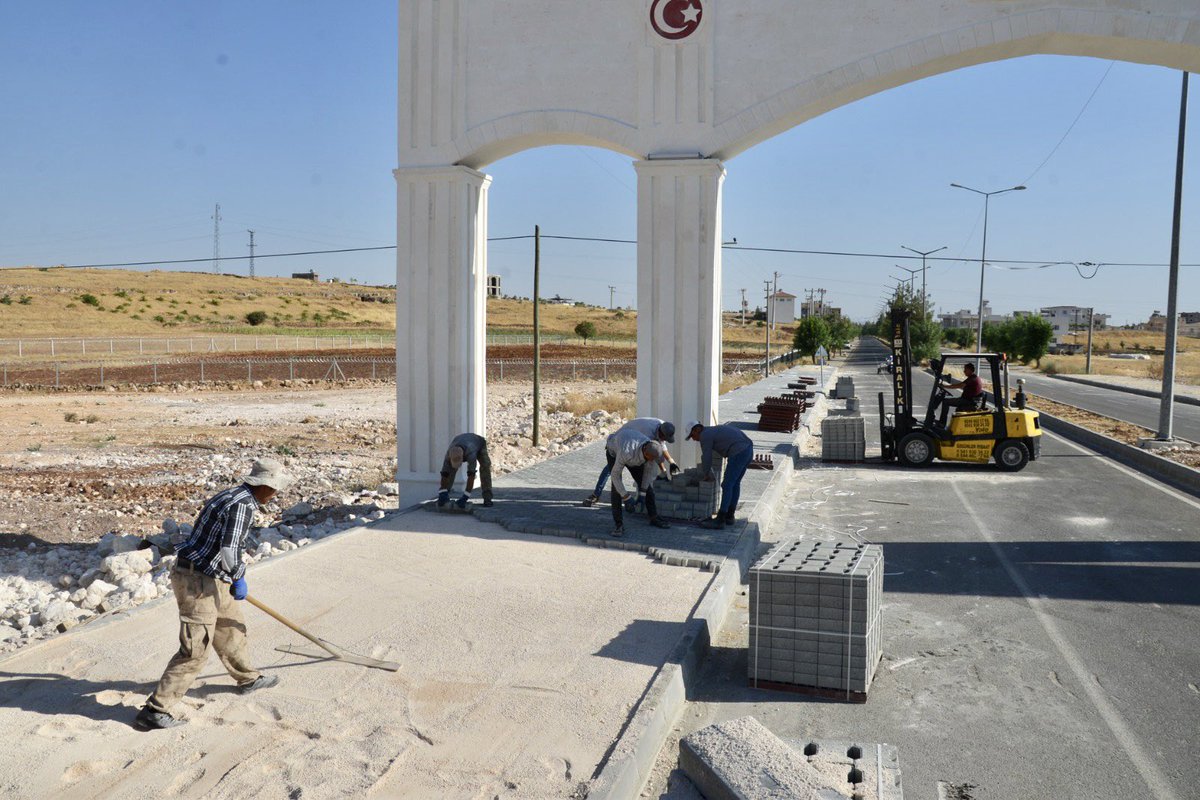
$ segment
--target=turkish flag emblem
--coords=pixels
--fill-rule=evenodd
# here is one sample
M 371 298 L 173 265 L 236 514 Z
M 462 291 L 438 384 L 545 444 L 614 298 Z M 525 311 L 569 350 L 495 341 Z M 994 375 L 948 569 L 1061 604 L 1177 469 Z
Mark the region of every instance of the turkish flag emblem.
M 692 34 L 699 26 L 703 13 L 701 0 L 652 0 L 650 17 L 652 26 L 659 35 L 670 40 L 681 40 Z

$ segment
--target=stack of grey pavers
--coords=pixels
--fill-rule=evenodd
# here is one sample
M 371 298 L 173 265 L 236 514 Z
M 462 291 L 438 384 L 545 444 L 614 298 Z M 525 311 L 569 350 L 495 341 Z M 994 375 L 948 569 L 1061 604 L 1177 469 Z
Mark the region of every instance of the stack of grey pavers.
M 855 387 L 853 377 L 844 375 L 838 377 L 834 392 L 834 397 L 838 399 L 845 399 L 855 397 Z
M 883 580 L 883 554 L 881 545 L 824 542 L 801 538 L 780 543 L 749 571 L 750 596 L 748 669 L 751 685 L 781 684 L 818 689 L 844 691 L 865 697 L 882 654 L 881 607 Z
M 858 415 L 838 415 L 825 417 L 821 424 L 822 446 L 822 461 L 851 462 L 857 463 L 865 460 L 866 440 L 864 419 Z
M 719 502 L 719 481 L 702 481 L 699 466 L 682 471 L 671 477 L 670 481 L 656 481 L 654 485 L 657 510 L 660 515 L 682 520 L 705 519 L 717 514 Z

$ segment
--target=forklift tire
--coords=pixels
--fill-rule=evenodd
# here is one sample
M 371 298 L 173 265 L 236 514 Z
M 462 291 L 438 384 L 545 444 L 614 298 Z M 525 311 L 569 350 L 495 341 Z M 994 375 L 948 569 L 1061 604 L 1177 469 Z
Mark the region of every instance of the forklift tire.
M 924 467 L 932 463 L 936 454 L 935 445 L 933 439 L 925 433 L 914 432 L 905 436 L 899 443 L 897 450 L 898 458 L 901 464 L 908 466 Z
M 1001 470 L 1009 472 L 1017 472 L 1023 469 L 1030 460 L 1029 451 L 1023 443 L 1017 440 L 1012 439 L 1003 441 L 996 447 L 994 455 L 997 465 Z

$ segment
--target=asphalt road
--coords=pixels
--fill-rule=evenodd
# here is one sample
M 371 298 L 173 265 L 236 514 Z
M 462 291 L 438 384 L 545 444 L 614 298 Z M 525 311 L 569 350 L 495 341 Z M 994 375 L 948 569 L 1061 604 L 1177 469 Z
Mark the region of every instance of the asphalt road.
M 1021 372 L 1019 377 L 1025 379 L 1028 392 L 1142 426 L 1152 431 L 1158 431 L 1160 403 L 1158 399 L 1115 390 L 1074 383 L 1045 376 Z M 1174 409 L 1173 434 L 1194 441 L 1200 441 L 1200 406 L 1176 403 Z M 1010 379 L 1011 390 L 1015 391 L 1016 374 L 1011 374 Z
M 1016 475 L 999 472 L 993 465 L 937 464 L 921 470 L 878 463 L 875 397 L 887 378 L 873 374 L 877 354 L 871 341 L 845 370 L 854 375 L 868 425 L 868 452 L 876 462 L 848 468 L 812 463 L 799 471 L 779 510 L 772 536 L 848 540 L 854 535 L 885 545 L 884 655 L 866 704 L 851 705 L 747 688 L 747 598 L 739 597 L 681 720 L 681 735 L 716 721 L 752 714 L 780 736 L 898 745 L 906 799 L 995 800 L 1058 798 L 1183 800 L 1200 796 L 1200 760 L 1194 757 L 1200 709 L 1200 503 L 1056 436 L 1046 434 L 1041 458 Z M 683 798 L 691 791 L 676 773 L 662 795 Z M 914 394 L 927 398 L 931 378 L 918 376 Z

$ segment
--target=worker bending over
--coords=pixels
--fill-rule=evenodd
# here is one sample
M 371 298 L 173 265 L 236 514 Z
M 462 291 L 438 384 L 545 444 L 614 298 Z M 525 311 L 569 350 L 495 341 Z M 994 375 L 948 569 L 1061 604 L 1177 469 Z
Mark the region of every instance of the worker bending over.
M 719 529 L 735 521 L 735 512 L 740 496 L 740 484 L 753 456 L 753 442 L 743 431 L 731 425 L 704 426 L 698 421 L 689 422 L 689 433 L 687 438 L 699 442 L 702 449 L 701 473 L 705 482 L 716 479 L 712 467 L 714 454 L 719 455 L 725 460 L 724 472 L 721 487 L 721 502 L 716 518 L 703 521 L 701 525 L 706 528 Z
M 963 381 L 943 384 L 944 389 L 961 389 L 961 396 L 957 398 L 944 396 L 941 404 L 940 419 L 940 426 L 945 427 L 950 408 L 970 410 L 977 410 L 981 399 L 984 393 L 982 381 L 976 373 L 975 365 L 967 362 L 964 366 L 965 377 Z
M 169 662 L 153 693 L 135 719 L 137 725 L 146 729 L 164 729 L 186 722 L 171 713 L 206 663 L 210 644 L 242 694 L 277 685 L 278 676 L 262 674 L 250 664 L 247 648 L 246 627 L 239 603 L 248 594 L 243 556 L 255 511 L 291 483 L 280 462 L 266 457 L 254 463 L 250 474 L 240 486 L 223 491 L 205 503 L 188 538 L 178 549 L 171 580 L 180 615 L 179 649 Z
M 672 423 L 651 417 L 636 418 L 625 423 L 617 432 L 634 431 L 641 434 L 652 441 L 674 443 L 675 427 Z M 599 476 L 593 492 L 583 502 L 583 506 L 593 506 L 599 499 L 612 470 L 612 461 L 607 461 Z M 659 468 L 663 473 L 676 474 L 680 469 L 664 445 L 663 455 L 659 462 Z
M 437 503 L 438 508 L 445 507 L 449 502 L 450 492 L 460 467 L 465 461 L 467 465 L 467 479 L 463 494 L 455 503 L 458 508 L 464 509 L 474 486 L 477 470 L 480 474 L 480 481 L 482 489 L 483 505 L 490 508 L 493 504 L 493 498 L 490 459 L 485 438 L 475 433 L 462 433 L 455 437 L 448 448 L 440 474 L 441 480 Z
M 666 529 L 671 526 L 665 521 L 658 517 L 653 486 L 658 470 L 658 463 L 663 456 L 664 446 L 633 430 L 623 430 L 611 435 L 606 442 L 606 455 L 612 475 L 611 502 L 615 527 L 611 535 L 618 537 L 623 536 L 623 505 L 632 512 L 638 499 L 638 492 L 644 493 L 646 507 L 650 524 L 658 528 Z M 621 477 L 627 469 L 635 482 L 634 491 L 626 491 Z

